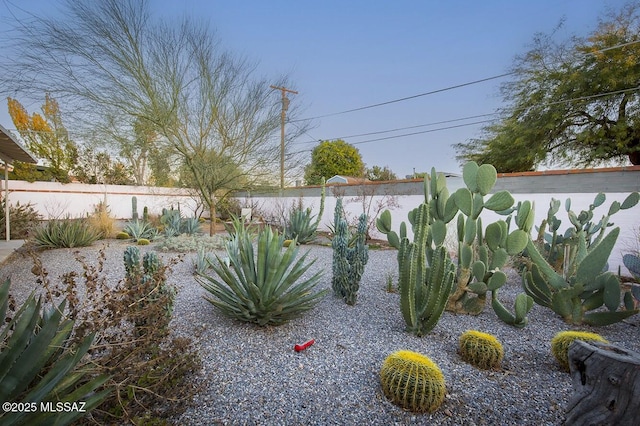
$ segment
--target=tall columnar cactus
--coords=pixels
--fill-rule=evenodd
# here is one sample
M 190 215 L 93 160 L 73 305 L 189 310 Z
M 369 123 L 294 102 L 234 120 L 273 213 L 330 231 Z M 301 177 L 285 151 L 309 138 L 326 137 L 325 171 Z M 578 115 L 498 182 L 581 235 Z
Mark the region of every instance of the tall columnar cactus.
M 624 254 L 623 257 L 623 263 L 626 268 L 630 271 L 632 275 L 636 280 L 640 280 L 640 256 L 632 254 Z
M 498 300 L 498 289 L 506 283 L 506 275 L 501 271 L 510 256 L 518 253 L 525 248 L 534 219 L 532 203 L 526 201 L 513 208 L 514 200 L 508 191 L 499 191 L 484 200 L 496 183 L 497 173 L 494 167 L 487 164 L 479 166 L 473 161 L 463 167 L 463 177 L 466 187 L 458 189 L 452 196 L 447 189 L 445 176 L 432 169 L 429 181 L 425 179 L 424 188 L 425 204 L 429 214 L 430 231 L 422 241 L 428 260 L 433 249 L 444 244 L 447 233 L 447 224 L 457 217 L 458 255 L 456 287 L 448 299 L 447 309 L 459 313 L 479 314 L 485 308 L 487 291 L 491 292 L 492 306 L 501 320 L 518 327 L 523 327 L 527 322 L 526 315 L 534 303 L 525 293 L 516 299 L 515 314 L 510 313 Z M 385 210 L 376 223 L 378 230 L 386 235 L 390 244 L 400 250 L 402 238 L 406 236 L 406 224 L 400 226 L 400 237 L 391 228 L 391 215 Z M 510 217 L 488 225 L 485 233 L 480 216 L 484 208 L 505 215 L 517 211 L 516 223 L 519 228 L 509 233 Z M 418 207 L 409 213 L 409 220 L 416 235 L 418 211 Z
M 137 204 L 137 198 L 136 196 L 132 196 L 132 220 L 137 221 L 139 216 L 138 217 Z
M 343 216 L 342 199 L 337 198 L 334 217 L 335 231 L 335 235 L 332 241 L 333 255 L 333 268 L 332 287 L 334 294 L 342 298 L 347 304 L 352 305 L 356 304 L 357 295 L 361 278 L 368 260 L 368 247 L 366 244 L 366 235 L 367 217 L 364 213 L 360 216 L 356 233 L 353 235 L 349 232 L 347 223 Z
M 445 247 L 439 246 L 434 250 L 429 250 L 428 238 L 430 233 L 428 204 L 423 203 L 410 214 L 414 232 L 413 242 L 406 235 L 406 224 L 402 223 L 401 228 L 401 239 L 398 244 L 399 281 L 398 286 L 401 302 L 401 312 L 409 330 L 419 337 L 431 331 L 436 325 L 444 310 L 455 279 L 455 266 L 452 262 Z M 390 228 L 390 214 L 386 210 L 378 221 L 379 227 Z M 432 253 L 427 265 L 428 251 Z
M 405 409 L 416 412 L 432 412 L 438 409 L 444 400 L 446 393 L 446 384 L 441 370 L 430 358 L 418 353 L 404 350 L 392 353 L 384 360 L 380 373 L 381 387 L 385 396 L 395 404 Z
M 619 228 L 614 228 L 596 244 L 592 244 L 587 249 L 587 238 L 583 230 L 577 232 L 577 248 L 565 269 L 569 274 L 564 276 L 556 272 L 540 253 L 532 241 L 528 242 L 527 251 L 531 264 L 523 275 L 523 285 L 526 293 L 532 297 L 537 304 L 550 308 L 567 322 L 573 324 L 607 325 L 620 321 L 639 312 L 634 307 L 633 298 L 630 292 L 623 293 L 624 308 L 620 307 L 622 292 L 621 285 L 617 276 L 611 272 L 603 272 L 619 233 Z M 608 311 L 594 311 L 604 305 Z

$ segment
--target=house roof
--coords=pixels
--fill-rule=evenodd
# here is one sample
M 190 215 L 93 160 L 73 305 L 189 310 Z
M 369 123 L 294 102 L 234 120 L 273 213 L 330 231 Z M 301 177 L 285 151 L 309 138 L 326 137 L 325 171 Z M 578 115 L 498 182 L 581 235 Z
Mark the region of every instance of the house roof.
M 0 125 L 0 158 L 6 163 L 12 163 L 15 161 L 19 161 L 27 163 L 37 163 L 37 159 L 12 135 L 12 133 Z
M 368 180 L 369 179 L 356 177 L 336 175 L 326 180 L 326 184 L 333 183 L 341 183 L 354 184 L 366 182 L 371 182 Z

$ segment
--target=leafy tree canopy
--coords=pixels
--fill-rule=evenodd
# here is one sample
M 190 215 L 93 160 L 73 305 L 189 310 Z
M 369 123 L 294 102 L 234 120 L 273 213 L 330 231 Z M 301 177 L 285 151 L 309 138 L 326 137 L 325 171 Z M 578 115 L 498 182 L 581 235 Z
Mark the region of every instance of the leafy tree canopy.
M 30 115 L 20 102 L 15 99 L 8 97 L 8 111 L 17 130 L 29 149 L 37 156 L 45 161 L 51 176 L 61 182 L 70 182 L 69 173 L 73 168 L 77 160 L 77 145 L 71 139 L 62 121 L 60 109 L 58 103 L 51 95 L 47 93 L 42 108 L 42 115 L 36 112 Z
M 365 172 L 365 176 L 368 180 L 373 181 L 384 181 L 397 180 L 397 175 L 387 166 L 381 167 L 376 165 L 370 168 L 366 168 Z
M 503 112 L 500 121 L 485 127 L 483 137 L 456 145 L 459 160 L 493 164 L 501 172 L 527 171 L 543 164 L 552 164 L 584 167 L 609 162 L 640 164 L 640 93 L 637 86 L 640 81 L 640 3 L 630 3 L 617 12 L 610 12 L 587 38 L 575 37 L 563 42 L 556 42 L 553 35 L 537 34 L 530 50 L 514 60 L 513 79 L 500 87 L 504 98 L 509 105 Z
M 312 185 L 320 184 L 323 178 L 328 179 L 336 175 L 359 177 L 364 177 L 364 164 L 358 149 L 342 140 L 339 139 L 331 141 L 321 141 L 313 150 L 311 156 L 311 163 L 306 167 L 304 177 L 307 184 Z

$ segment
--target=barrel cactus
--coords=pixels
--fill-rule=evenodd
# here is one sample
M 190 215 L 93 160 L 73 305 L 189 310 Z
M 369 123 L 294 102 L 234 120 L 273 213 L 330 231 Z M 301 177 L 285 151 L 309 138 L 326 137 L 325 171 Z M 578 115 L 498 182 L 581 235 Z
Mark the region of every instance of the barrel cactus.
M 551 352 L 564 370 L 569 371 L 568 351 L 571 344 L 575 340 L 581 340 L 587 342 L 599 341 L 600 342 L 608 343 L 609 342 L 597 333 L 577 331 L 560 331 L 551 339 Z
M 415 352 L 403 350 L 390 354 L 383 363 L 380 373 L 381 385 L 384 395 L 395 404 L 405 409 L 415 412 L 433 412 L 441 405 L 445 397 L 446 389 L 444 377 L 438 366 L 430 358 Z
M 468 330 L 459 337 L 459 352 L 463 360 L 481 369 L 494 369 L 500 367 L 504 356 L 504 351 L 502 345 L 497 338 L 492 335 L 475 330 Z

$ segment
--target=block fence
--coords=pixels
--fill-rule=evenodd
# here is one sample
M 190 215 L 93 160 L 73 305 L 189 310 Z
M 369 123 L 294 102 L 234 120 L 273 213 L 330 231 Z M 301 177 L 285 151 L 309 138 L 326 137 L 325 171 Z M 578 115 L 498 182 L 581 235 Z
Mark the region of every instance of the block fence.
M 571 225 L 564 209 L 564 201 L 571 197 L 571 208 L 575 213 L 588 208 L 597 193 L 604 192 L 607 198 L 604 204 L 594 211 L 594 221 L 598 221 L 608 210 L 613 201 L 622 202 L 631 192 L 640 191 L 640 166 L 599 169 L 562 170 L 500 174 L 493 191 L 509 190 L 516 201 L 531 200 L 535 205 L 535 222 L 538 226 L 546 216 L 552 198 L 561 200 L 562 205 L 556 216 L 562 220 L 560 230 L 564 232 Z M 370 182 L 359 184 L 334 184 L 326 186 L 325 210 L 320 222 L 320 230 L 328 231 L 333 221 L 336 196 L 342 196 L 345 210 L 349 217 L 356 218 L 363 210 L 363 199 L 370 215 L 376 214 L 379 206 L 394 196 L 397 206 L 391 208 L 393 230 L 397 232 L 402 221 L 408 222 L 407 213 L 423 201 L 423 183 L 421 179 L 386 182 Z M 317 186 L 287 188 L 269 192 L 237 193 L 241 206 L 252 208 L 254 214 L 268 221 L 278 222 L 290 207 L 300 202 L 317 214 L 319 208 L 321 187 Z M 617 271 L 622 264 L 622 255 L 632 250 L 640 250 L 640 204 L 632 209 L 620 211 L 611 218 L 610 222 L 621 228 L 620 236 L 609 260 L 610 270 Z M 451 193 L 465 185 L 460 175 L 447 174 L 447 185 Z M 487 224 L 498 219 L 499 215 L 485 210 L 482 215 L 483 223 Z M 373 227 L 370 234 L 375 238 L 385 238 Z M 455 238 L 455 225 L 449 232 L 450 238 Z M 534 228 L 533 237 L 537 235 Z
M 74 183 L 63 184 L 55 182 L 30 182 L 14 180 L 8 180 L 9 205 L 32 203 L 36 211 L 46 219 L 64 217 L 68 214 L 72 217 L 82 217 L 93 212 L 96 205 L 102 201 L 106 202 L 113 216 L 118 219 L 130 219 L 132 215 L 132 196 L 137 197 L 137 212 L 141 218 L 146 205 L 150 214 L 160 214 L 163 208 L 179 207 L 185 216 L 193 216 L 197 207 L 197 197 L 192 190 L 181 188 L 171 188 L 119 185 L 86 184 Z M 2 179 L 0 195 L 4 201 L 5 193 L 5 181 Z

